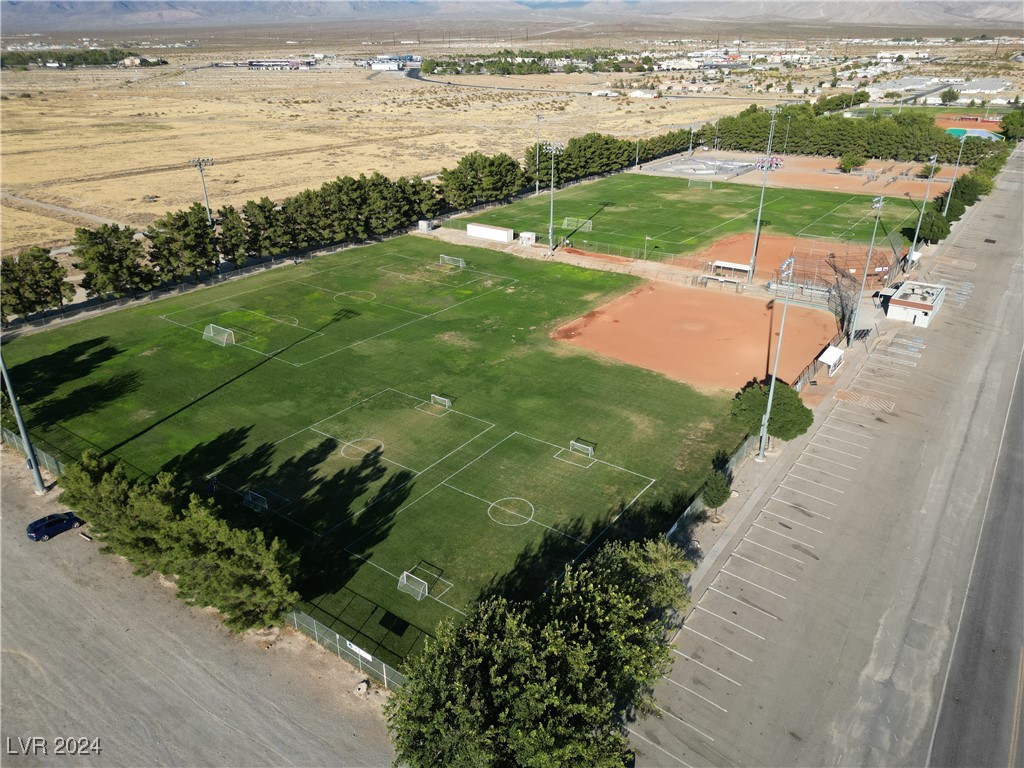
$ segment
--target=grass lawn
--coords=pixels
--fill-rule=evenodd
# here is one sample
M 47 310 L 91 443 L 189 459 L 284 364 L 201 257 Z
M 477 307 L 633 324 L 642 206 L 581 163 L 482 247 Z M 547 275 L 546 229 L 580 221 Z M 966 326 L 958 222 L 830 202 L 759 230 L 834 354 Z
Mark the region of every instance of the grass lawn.
M 652 372 L 609 361 L 548 339 L 550 329 L 637 285 L 635 278 L 535 261 L 411 236 L 327 256 L 4 342 L 4 354 L 32 432 L 44 450 L 70 461 L 91 446 L 122 460 L 136 473 L 176 472 L 184 488 L 216 495 L 230 520 L 284 537 L 302 555 L 299 582 L 304 610 L 391 664 L 419 647 L 441 617 L 456 616 L 485 589 L 529 595 L 612 523 L 665 527 L 665 501 L 678 491 L 695 491 L 718 449 L 732 450 L 741 436 L 728 420 L 729 398 L 706 396 Z M 396 588 L 403 571 L 428 583 L 428 596 L 420 600 Z M 236 343 L 222 347 L 202 337 L 211 323 L 232 330 Z M 437 262 L 442 251 L 466 259 L 467 269 L 446 268 Z M 593 457 L 568 448 L 577 438 L 596 446 Z
M 712 189 L 688 188 L 688 180 L 635 174 L 620 174 L 567 188 L 555 193 L 555 239 L 569 237 L 575 246 L 592 251 L 635 258 L 662 259 L 697 252 L 719 238 L 755 230 L 761 187 L 715 181 Z M 870 196 L 810 190 L 767 189 L 762 214 L 762 233 L 869 243 L 875 218 Z M 470 222 L 509 227 L 517 231 L 535 231 L 540 241 L 546 243 L 550 212 L 550 196 L 543 194 L 473 216 L 451 220 L 448 225 L 463 228 Z M 916 224 L 920 202 L 895 197 L 887 199 L 879 229 L 879 236 Z M 567 217 L 592 221 L 592 232 L 563 226 Z

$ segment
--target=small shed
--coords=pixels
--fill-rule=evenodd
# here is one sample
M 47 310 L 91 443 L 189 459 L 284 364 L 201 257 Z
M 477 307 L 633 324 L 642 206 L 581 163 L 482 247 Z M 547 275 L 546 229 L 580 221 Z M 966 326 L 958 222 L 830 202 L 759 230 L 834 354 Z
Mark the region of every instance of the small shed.
M 887 316 L 892 319 L 910 322 L 914 325 L 922 327 L 927 327 L 944 302 L 946 287 L 938 284 L 930 284 L 913 281 L 906 281 L 888 301 Z
M 830 345 L 822 353 L 816 360 L 827 368 L 829 377 L 832 378 L 842 365 L 844 361 L 844 353 L 840 348 Z

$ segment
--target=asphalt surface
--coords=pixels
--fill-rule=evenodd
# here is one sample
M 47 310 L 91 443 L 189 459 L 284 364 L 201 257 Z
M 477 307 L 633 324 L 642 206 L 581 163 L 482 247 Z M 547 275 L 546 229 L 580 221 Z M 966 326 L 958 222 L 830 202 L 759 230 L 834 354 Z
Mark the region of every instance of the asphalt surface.
M 994 193 L 969 212 L 943 245 L 926 253 L 923 280 L 947 285 L 947 300 L 927 329 L 888 320 L 865 304 L 876 332 L 848 350 L 837 393 L 817 410 L 813 430 L 762 465 L 745 468 L 764 477 L 692 580 L 695 604 L 677 637 L 675 665 L 657 691 L 659 716 L 629 724 L 638 766 L 717 765 L 925 765 L 931 754 L 934 765 L 1007 765 L 1020 711 L 1020 514 L 1018 432 L 1003 425 L 1020 423 L 1015 396 L 1024 342 L 1021 217 L 1021 153 L 1011 160 Z M 966 662 L 951 655 L 955 641 Z
M 389 766 L 394 757 L 380 708 L 382 693 L 359 697 L 353 692 L 361 677 L 332 654 L 291 633 L 244 637 L 229 634 L 210 613 L 184 606 L 155 578 L 134 576 L 124 560 L 99 554 L 98 547 L 69 530 L 46 542 L 32 542 L 24 535 L 27 522 L 59 508 L 52 494 L 37 498 L 20 456 L 3 451 L 0 586 L 2 612 L 0 630 L 0 764 L 14 766 L 57 765 L 122 766 Z M 58 739 L 72 739 L 90 751 L 72 756 L 57 755 Z

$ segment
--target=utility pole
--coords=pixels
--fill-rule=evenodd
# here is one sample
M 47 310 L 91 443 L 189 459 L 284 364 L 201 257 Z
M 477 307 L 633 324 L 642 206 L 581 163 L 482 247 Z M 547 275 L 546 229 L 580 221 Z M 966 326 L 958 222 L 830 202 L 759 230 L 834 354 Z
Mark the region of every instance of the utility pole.
M 208 224 L 212 230 L 213 224 L 211 211 L 205 183 L 204 168 L 210 166 L 215 162 L 210 158 L 196 158 L 190 161 L 190 164 L 198 169 L 201 177 L 202 186 L 207 215 Z
M 960 138 L 960 147 L 958 153 L 953 176 L 953 181 L 949 189 L 946 194 L 946 199 L 943 211 L 943 217 L 947 215 L 952 194 L 953 186 L 957 179 L 958 169 L 967 135 L 966 131 Z
M 543 116 L 539 114 L 536 117 L 536 130 L 535 175 L 535 194 L 539 194 L 539 165 L 540 143 L 539 134 L 540 126 Z
M 771 150 L 775 127 L 777 110 L 773 108 L 769 110 L 771 118 L 766 154 L 764 164 L 762 184 L 754 237 L 749 273 L 748 274 L 748 284 L 752 283 L 756 266 L 756 261 L 763 206 L 768 172 L 770 167 L 771 157 Z
M 780 326 L 779 337 L 776 347 L 776 352 L 766 409 L 762 419 L 759 441 L 758 453 L 755 460 L 764 462 L 768 438 L 767 431 L 773 399 L 777 373 L 780 356 L 789 297 L 792 289 L 792 275 L 795 258 L 791 256 L 780 265 L 780 273 L 788 278 L 784 300 L 784 307 Z
M 847 347 L 851 346 L 856 334 L 856 328 L 859 315 L 860 307 L 862 303 L 865 290 L 866 282 L 869 272 L 874 243 L 877 232 L 880 216 L 885 200 L 884 196 L 879 196 L 874 198 L 872 207 L 876 212 L 875 220 L 871 239 L 864 269 L 858 300 L 854 307 L 854 312 L 851 324 L 850 333 L 847 340 Z
M 788 147 L 788 139 L 790 131 L 791 124 L 792 118 L 792 114 L 787 116 L 787 126 L 784 144 L 783 154 L 785 154 Z
M 28 434 L 9 375 L 1 354 L 0 356 L 0 372 L 10 400 L 15 419 L 19 429 L 26 453 L 26 465 L 32 472 L 35 484 L 35 495 L 42 495 L 47 492 L 39 470 L 35 451 Z
M 935 164 L 937 160 L 937 154 L 934 154 L 929 157 L 930 169 L 923 202 L 920 210 L 919 217 L 916 227 L 914 237 L 912 243 L 911 259 L 913 262 L 913 257 L 917 250 L 918 238 L 925 210 L 929 197 L 930 186 L 935 170 Z
M 556 155 L 560 155 L 564 147 L 562 144 L 555 142 L 548 142 L 546 147 L 550 154 L 551 160 L 550 206 L 549 231 L 549 244 L 550 252 L 553 253 L 555 249 L 554 232 L 554 201 L 555 179 L 555 163 Z

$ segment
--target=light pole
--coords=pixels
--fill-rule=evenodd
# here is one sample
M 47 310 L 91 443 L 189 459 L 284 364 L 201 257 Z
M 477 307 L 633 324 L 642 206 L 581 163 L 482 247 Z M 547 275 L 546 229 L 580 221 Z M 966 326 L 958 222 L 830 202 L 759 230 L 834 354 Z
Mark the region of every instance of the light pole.
M 208 225 L 213 228 L 212 216 L 205 183 L 204 168 L 213 164 L 215 162 L 210 158 L 196 158 L 190 161 L 190 164 L 197 168 L 200 173 L 206 209 L 208 221 Z
M 937 160 L 937 153 L 929 157 L 930 170 L 926 189 L 912 243 L 911 260 L 917 251 L 917 246 L 919 233 L 928 199 L 930 186 L 935 170 L 935 164 Z
M 642 138 L 638 137 L 636 145 L 635 162 L 634 166 L 637 168 L 639 167 L 639 152 L 641 139 Z
M 551 157 L 550 207 L 549 230 L 549 244 L 550 252 L 553 253 L 555 249 L 554 234 L 554 200 L 555 178 L 555 159 L 562 151 L 563 145 L 556 142 L 548 142 L 546 148 Z
M 536 115 L 536 147 L 535 170 L 535 194 L 539 194 L 539 165 L 540 143 L 540 124 L 543 118 L 543 115 Z
M 38 467 L 38 463 L 34 448 L 30 440 L 9 376 L 7 369 L 2 357 L 0 355 L 0 372 L 9 397 L 13 413 L 21 435 L 26 454 L 26 465 L 32 472 L 35 484 L 35 495 L 42 495 L 47 492 Z
M 777 110 L 773 109 L 768 110 L 771 116 L 767 148 L 764 165 L 759 207 L 756 221 L 753 245 L 748 274 L 748 284 L 753 282 L 753 278 L 756 265 L 756 261 L 761 221 L 767 178 L 770 166 L 771 156 L 771 150 L 775 127 Z
M 646 260 L 647 258 L 647 242 L 651 239 L 650 236 L 645 235 L 643 259 Z
M 780 327 L 779 337 L 776 348 L 776 352 L 766 409 L 761 425 L 758 454 L 755 460 L 764 461 L 768 438 L 767 432 L 774 392 L 777 372 L 780 356 L 789 297 L 792 287 L 792 278 L 794 257 L 790 256 L 780 267 L 780 273 L 788 278 L 784 302 L 784 307 Z
M 791 124 L 792 118 L 792 114 L 787 116 L 787 127 L 785 136 L 783 154 L 785 154 L 788 147 L 788 139 L 790 131 Z
M 958 169 L 967 135 L 966 131 L 961 137 L 960 141 L 960 145 L 954 170 L 953 179 L 950 188 L 947 192 L 946 199 L 943 211 L 943 217 L 947 215 L 952 194 L 953 186 L 957 179 Z
M 850 331 L 847 340 L 847 346 L 850 347 L 855 336 L 860 307 L 862 303 L 866 284 L 867 277 L 869 273 L 872 254 L 881 212 L 885 202 L 884 196 L 879 196 L 874 198 L 872 207 L 876 212 L 875 220 L 871 239 L 864 269 L 858 300 L 854 307 L 854 311 Z

